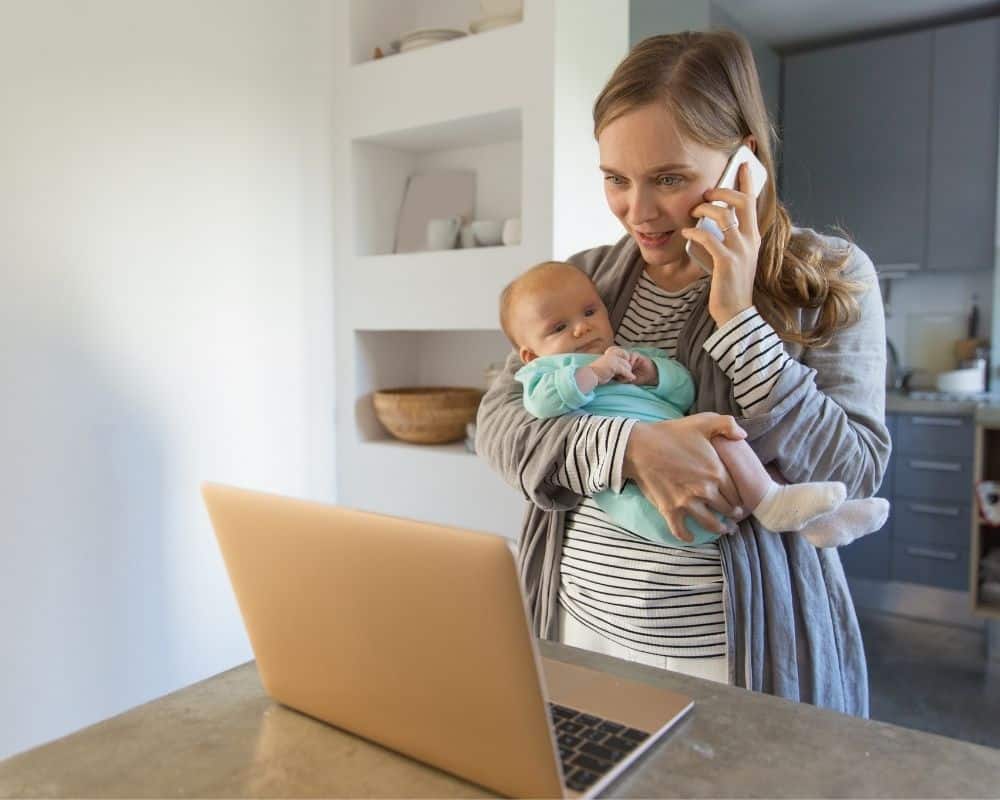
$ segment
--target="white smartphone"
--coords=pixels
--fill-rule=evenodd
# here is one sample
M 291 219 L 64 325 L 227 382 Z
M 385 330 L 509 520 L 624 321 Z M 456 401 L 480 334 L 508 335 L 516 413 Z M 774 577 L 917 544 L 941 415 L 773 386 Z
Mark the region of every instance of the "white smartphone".
M 737 189 L 738 171 L 743 162 L 749 164 L 751 194 L 754 199 L 758 197 L 767 180 L 766 168 L 756 157 L 751 149 L 742 144 L 729 160 L 715 188 Z M 707 273 L 711 273 L 713 264 L 711 256 L 703 247 L 692 240 L 688 240 L 685 249 L 690 258 Z M 698 222 L 695 228 L 707 231 L 722 242 L 724 235 L 714 220 L 703 216 Z M 729 208 L 724 202 L 716 200 L 711 204 L 725 208 Z

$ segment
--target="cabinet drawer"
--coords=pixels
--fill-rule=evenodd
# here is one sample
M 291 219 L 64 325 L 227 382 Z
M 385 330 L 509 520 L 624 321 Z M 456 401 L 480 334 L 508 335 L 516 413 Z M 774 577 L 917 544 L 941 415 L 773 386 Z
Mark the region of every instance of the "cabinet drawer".
M 956 548 L 963 549 L 968 547 L 971 522 L 969 505 L 939 501 L 920 500 L 897 496 L 891 512 L 893 519 L 893 530 L 897 541 L 905 541 L 912 544 L 921 544 L 933 547 Z
M 968 550 L 951 547 L 932 547 L 897 541 L 893 543 L 891 572 L 892 580 L 913 583 L 918 583 L 950 589 L 967 590 L 969 573 Z
M 894 449 L 897 454 L 912 454 L 971 459 L 973 452 L 973 439 L 974 429 L 972 416 L 927 414 L 926 415 L 906 414 L 897 416 Z
M 890 527 L 888 523 L 883 529 L 875 533 L 865 536 L 838 550 L 845 572 L 848 576 L 883 581 L 890 579 L 891 542 Z
M 943 455 L 926 456 L 907 454 L 897 454 L 893 488 L 895 497 L 927 498 L 952 500 L 970 504 L 972 496 L 972 463 L 970 459 L 952 457 Z

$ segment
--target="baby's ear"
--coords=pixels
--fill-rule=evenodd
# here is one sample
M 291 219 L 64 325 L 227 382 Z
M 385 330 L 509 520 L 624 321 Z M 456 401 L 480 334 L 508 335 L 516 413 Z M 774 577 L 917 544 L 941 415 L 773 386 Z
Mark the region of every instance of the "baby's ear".
M 536 353 L 525 347 L 519 347 L 519 355 L 522 361 L 522 363 L 527 364 L 534 360 L 538 357 Z

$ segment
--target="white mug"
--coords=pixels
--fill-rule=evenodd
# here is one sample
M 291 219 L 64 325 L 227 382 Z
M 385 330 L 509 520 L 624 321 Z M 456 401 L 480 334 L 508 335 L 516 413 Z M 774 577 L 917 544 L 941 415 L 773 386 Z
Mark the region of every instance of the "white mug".
M 496 246 L 501 244 L 501 238 L 502 226 L 499 221 L 487 220 L 475 220 L 470 224 L 478 246 Z
M 522 233 L 521 218 L 510 218 L 504 222 L 502 230 L 502 244 L 509 246 L 516 245 L 521 243 Z
M 427 244 L 430 250 L 441 250 L 452 249 L 456 246 L 456 242 L 462 222 L 462 216 L 455 216 L 450 218 L 429 220 L 427 227 Z
M 471 223 L 462 224 L 459 235 L 459 246 L 462 248 L 475 248 L 477 244 L 476 238 Z

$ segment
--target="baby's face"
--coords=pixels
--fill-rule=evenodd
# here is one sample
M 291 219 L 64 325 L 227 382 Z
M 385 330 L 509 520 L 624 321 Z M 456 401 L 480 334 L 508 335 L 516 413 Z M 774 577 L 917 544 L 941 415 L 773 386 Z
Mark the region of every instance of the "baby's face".
M 539 356 L 578 352 L 600 354 L 613 344 L 613 333 L 606 308 L 590 281 L 585 277 L 560 275 L 556 280 L 548 279 L 522 289 L 517 296 L 513 315 L 521 359 L 526 363 Z

